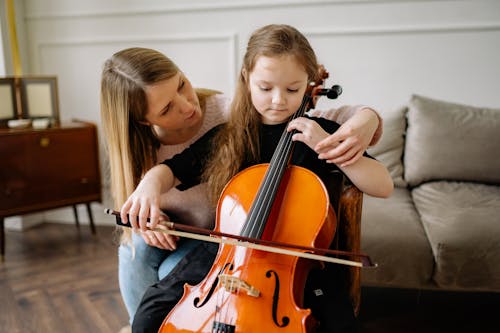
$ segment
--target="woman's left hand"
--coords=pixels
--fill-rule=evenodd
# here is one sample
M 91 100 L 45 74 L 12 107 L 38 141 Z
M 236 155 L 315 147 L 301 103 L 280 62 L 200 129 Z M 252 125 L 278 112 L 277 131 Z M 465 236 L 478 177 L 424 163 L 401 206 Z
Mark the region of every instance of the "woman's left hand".
M 180 238 L 178 236 L 174 236 L 160 231 L 153 230 L 149 230 L 143 231 L 139 230 L 143 239 L 148 245 L 156 247 L 161 249 L 173 251 L 177 248 L 177 242 Z M 169 217 L 162 213 L 159 218 L 159 223 L 158 228 L 163 229 L 168 229 L 170 228 L 160 223 L 164 221 L 169 221 Z
M 313 149 L 319 154 L 318 158 L 327 160 L 330 163 L 334 163 L 342 167 L 350 165 L 354 163 L 361 157 L 368 147 L 379 124 L 379 120 L 376 113 L 371 108 L 364 108 L 350 118 L 335 132 L 317 144 Z

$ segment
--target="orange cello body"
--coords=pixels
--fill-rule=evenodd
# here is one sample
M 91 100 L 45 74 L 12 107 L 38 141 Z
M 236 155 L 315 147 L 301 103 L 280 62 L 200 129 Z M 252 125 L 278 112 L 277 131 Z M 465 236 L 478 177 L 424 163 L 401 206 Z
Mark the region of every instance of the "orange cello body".
M 309 271 L 318 264 L 312 261 L 292 256 L 225 244 L 222 244 L 212 267 L 206 278 L 196 286 L 185 286 L 184 296 L 164 320 L 159 332 L 232 332 L 241 333 L 264 332 L 313 332 L 316 324 L 309 309 L 303 309 L 303 295 L 305 284 Z M 333 238 L 336 226 L 336 219 L 325 186 L 313 172 L 298 166 L 288 166 L 280 183 L 261 237 L 265 239 L 313 247 L 328 248 Z M 216 215 L 216 231 L 239 235 L 247 220 L 247 216 L 269 164 L 259 164 L 246 169 L 237 174 L 226 186 L 219 200 Z

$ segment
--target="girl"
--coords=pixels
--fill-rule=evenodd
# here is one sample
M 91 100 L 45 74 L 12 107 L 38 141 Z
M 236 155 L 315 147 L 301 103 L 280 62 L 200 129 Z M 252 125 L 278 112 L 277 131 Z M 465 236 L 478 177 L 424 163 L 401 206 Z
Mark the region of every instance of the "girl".
M 227 96 L 211 90 L 193 88 L 189 80 L 177 66 L 163 54 L 155 50 L 144 48 L 129 48 L 117 52 L 105 62 L 101 78 L 101 115 L 110 163 L 111 189 L 116 208 L 121 207 L 147 170 L 157 163 L 182 151 L 213 127 L 228 120 L 229 100 Z M 134 234 L 125 228 L 119 250 L 119 276 L 120 290 L 131 321 L 146 288 L 169 274 L 173 267 L 200 245 L 198 241 L 184 240 L 177 242 L 176 238 L 149 230 Z M 326 112 L 325 116 L 344 120 L 345 125 L 317 148 L 323 154 L 322 158 L 348 163 L 355 161 L 370 142 L 374 144 L 380 136 L 381 126 L 374 111 L 365 107 L 344 107 Z M 161 196 L 159 206 L 179 222 L 206 227 L 210 227 L 213 222 L 213 214 L 202 186 L 195 186 L 184 192 L 174 188 Z M 379 127 L 375 137 L 371 140 L 378 123 Z
M 239 79 L 236 94 L 231 107 L 231 114 L 228 124 L 215 131 L 210 132 L 188 150 L 148 171 L 134 192 L 121 208 L 121 217 L 125 222 L 129 213 L 131 224 L 147 231 L 146 217 L 151 216 L 149 227 L 156 227 L 160 213 L 159 200 L 160 194 L 181 183 L 184 187 L 197 184 L 203 171 L 202 180 L 207 180 L 213 204 L 227 182 L 240 170 L 254 164 L 268 162 L 284 129 L 298 131 L 293 138 L 297 142 L 292 159 L 292 164 L 304 166 L 321 176 L 336 168 L 344 172 L 359 189 L 372 196 L 385 197 L 389 196 L 393 188 L 392 180 L 386 168 L 377 161 L 367 156 L 363 156 L 355 162 L 346 166 L 341 166 L 321 160 L 314 148 L 332 132 L 338 129 L 339 125 L 333 122 L 315 118 L 298 118 L 287 124 L 290 117 L 298 108 L 309 82 L 316 81 L 319 67 L 315 55 L 306 38 L 293 27 L 282 25 L 270 25 L 257 30 L 250 38 Z M 351 309 L 345 309 L 350 303 L 331 293 L 332 268 L 318 273 L 311 273 L 304 300 L 310 300 L 314 291 L 321 290 L 324 301 L 318 308 L 313 308 L 313 314 L 320 320 L 320 332 L 333 332 L 342 330 L 342 324 L 347 322 L 352 330 L 354 317 Z M 162 300 L 162 294 L 165 289 L 161 284 L 172 285 L 171 281 L 165 279 L 148 291 L 139 309 L 140 316 L 134 319 L 134 332 L 148 325 L 153 326 L 150 331 L 156 331 L 161 321 L 154 318 L 164 318 L 172 305 L 172 299 Z M 328 312 L 338 307 L 345 310 L 345 318 L 333 318 Z M 210 157 L 205 166 L 206 154 Z M 214 153 L 210 155 L 209 144 Z

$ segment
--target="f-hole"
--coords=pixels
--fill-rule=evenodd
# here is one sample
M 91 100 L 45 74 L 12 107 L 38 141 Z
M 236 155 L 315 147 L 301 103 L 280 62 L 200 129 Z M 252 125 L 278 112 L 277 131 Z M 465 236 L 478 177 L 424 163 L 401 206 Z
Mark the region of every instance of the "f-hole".
M 278 307 L 279 295 L 280 283 L 278 274 L 274 271 L 270 270 L 266 272 L 266 277 L 269 278 L 274 277 L 275 283 L 275 287 L 273 295 L 272 314 L 273 320 L 276 326 L 280 327 L 281 328 L 285 327 L 289 324 L 290 320 L 289 317 L 285 316 L 281 317 L 282 322 L 280 324 L 278 321 L 277 309 Z
M 233 264 L 231 263 L 226 263 L 221 269 L 217 275 L 217 277 L 211 286 L 209 292 L 202 303 L 200 305 L 200 298 L 196 297 L 193 302 L 194 307 L 199 308 L 203 307 L 210 299 L 212 296 L 218 284 L 219 280 L 218 276 L 224 271 L 226 270 L 226 267 L 230 272 L 233 268 Z

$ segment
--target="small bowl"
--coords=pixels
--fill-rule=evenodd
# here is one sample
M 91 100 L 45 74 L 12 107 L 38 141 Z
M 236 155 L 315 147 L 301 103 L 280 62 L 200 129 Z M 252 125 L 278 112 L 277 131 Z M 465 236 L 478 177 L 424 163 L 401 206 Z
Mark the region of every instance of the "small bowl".
M 12 119 L 14 120 L 9 120 L 7 124 L 9 128 L 19 129 L 28 128 L 31 124 L 31 119 Z
M 48 118 L 41 118 L 37 119 L 34 119 L 32 123 L 33 128 L 36 129 L 45 129 L 49 127 L 50 123 L 50 119 Z

